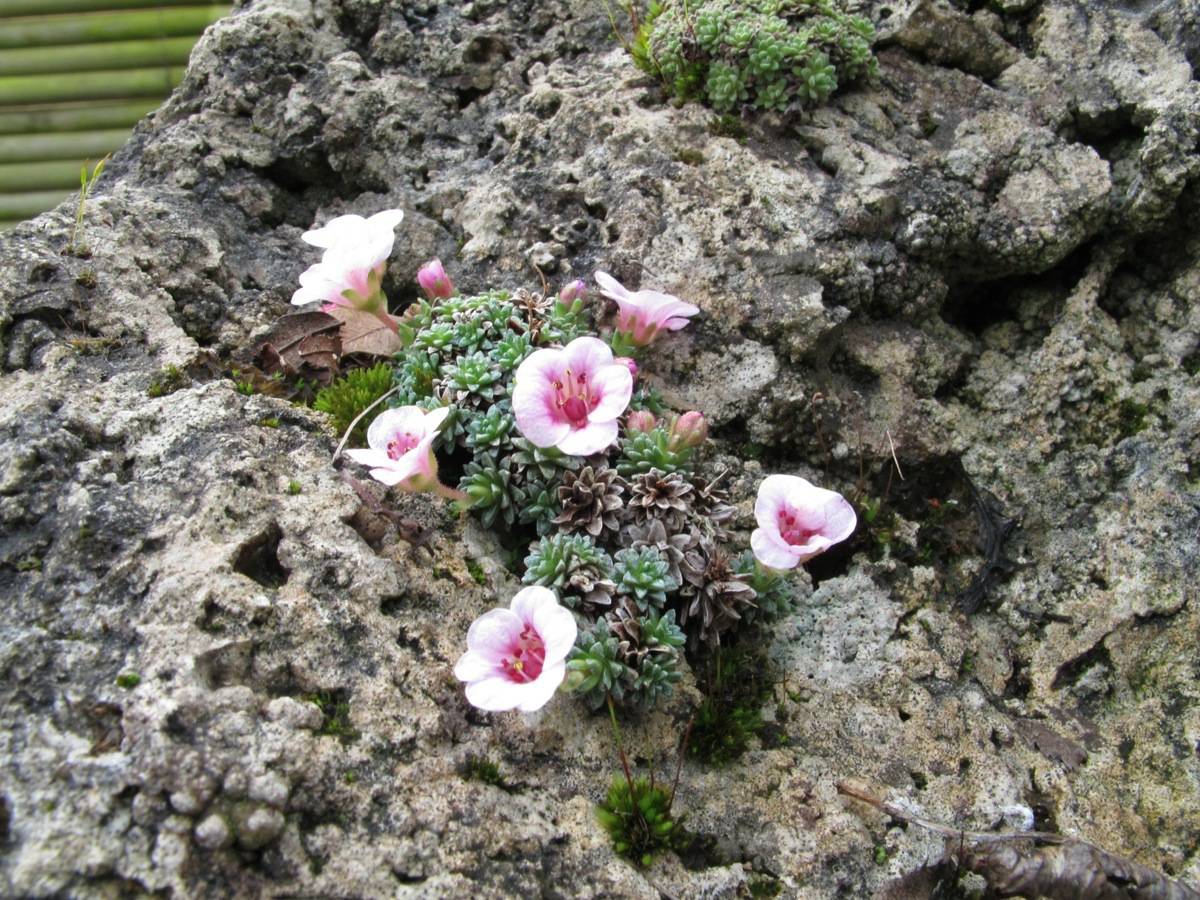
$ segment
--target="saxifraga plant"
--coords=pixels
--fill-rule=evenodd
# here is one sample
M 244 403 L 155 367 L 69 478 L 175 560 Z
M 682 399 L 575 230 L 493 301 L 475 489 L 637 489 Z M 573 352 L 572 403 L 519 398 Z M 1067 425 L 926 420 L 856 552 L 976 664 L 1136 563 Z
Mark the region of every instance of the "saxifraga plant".
M 659 852 L 673 848 L 680 833 L 680 820 L 672 816 L 672 794 L 667 788 L 646 777 L 631 778 L 626 774 L 619 774 L 614 777 L 604 801 L 596 807 L 596 817 L 611 839 L 615 852 L 632 860 L 642 866 L 649 866 Z
M 841 86 L 876 74 L 877 62 L 871 48 L 875 30 L 868 19 L 847 13 L 844 0 L 666 0 L 651 3 L 628 48 L 635 65 L 660 78 L 679 100 L 703 100 L 720 114 L 745 108 L 779 111 L 822 104 Z

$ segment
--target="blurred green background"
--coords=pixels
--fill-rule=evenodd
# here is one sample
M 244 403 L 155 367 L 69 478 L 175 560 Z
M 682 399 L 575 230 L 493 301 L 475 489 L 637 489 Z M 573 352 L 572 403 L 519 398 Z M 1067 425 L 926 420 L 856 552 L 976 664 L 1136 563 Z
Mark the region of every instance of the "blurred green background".
M 55 205 L 80 188 L 80 166 L 93 164 L 122 145 L 138 119 L 157 107 L 181 79 L 190 50 L 204 28 L 230 11 L 229 3 L 204 3 L 197 0 L 0 0 L 0 232 Z

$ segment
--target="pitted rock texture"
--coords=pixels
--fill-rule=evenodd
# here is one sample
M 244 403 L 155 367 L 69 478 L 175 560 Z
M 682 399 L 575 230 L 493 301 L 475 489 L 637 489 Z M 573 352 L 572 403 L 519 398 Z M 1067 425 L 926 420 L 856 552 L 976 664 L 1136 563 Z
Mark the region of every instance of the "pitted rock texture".
M 931 817 L 975 828 L 1002 827 L 1023 806 L 1038 823 L 1200 883 L 1200 682 L 1197 536 L 1200 532 L 1200 219 L 1196 5 L 1006 0 L 989 9 L 935 0 L 866 5 L 880 27 L 880 78 L 804 115 L 719 122 L 701 106 L 670 106 L 611 39 L 608 16 L 590 0 L 448 3 L 389 0 L 249 0 L 202 38 L 183 84 L 113 161 L 84 212 L 85 258 L 63 254 L 75 216 L 70 202 L 0 239 L 0 596 L 5 597 L 0 663 L 0 892 L 6 896 L 731 897 L 776 887 L 784 897 L 865 897 L 941 854 L 940 840 L 842 802 L 833 785 L 851 776 Z M 318 413 L 236 388 L 243 351 L 282 313 L 311 254 L 299 234 L 332 215 L 405 209 L 385 284 L 397 310 L 414 298 L 417 266 L 437 254 L 462 288 L 537 286 L 534 262 L 553 280 L 606 269 L 629 284 L 673 291 L 703 308 L 693 325 L 656 346 L 642 368 L 671 401 L 712 411 L 709 467 L 728 473 L 747 535 L 755 488 L 767 472 L 795 472 L 854 498 L 865 525 L 849 545 L 813 563 L 796 615 L 750 639 L 765 648 L 771 693 L 762 740 L 725 769 L 685 763 L 676 800 L 702 850 L 639 870 L 614 856 L 591 811 L 618 767 L 607 720 L 563 696 L 534 716 L 474 712 L 450 673 L 472 619 L 516 590 L 495 540 L 429 497 L 387 497 L 428 533 L 408 541 L 370 516 L 331 459 L 336 439 Z M 663 709 L 630 717 L 623 728 L 633 761 L 667 776 L 702 683 L 689 677 Z M 960 527 L 975 520 L 968 480 L 1021 525 L 999 552 L 983 605 L 967 616 L 956 598 L 989 560 Z M 505 788 L 464 777 L 478 756 L 498 763 Z M 150 398 L 147 388 L 172 365 L 184 375 L 178 391 Z

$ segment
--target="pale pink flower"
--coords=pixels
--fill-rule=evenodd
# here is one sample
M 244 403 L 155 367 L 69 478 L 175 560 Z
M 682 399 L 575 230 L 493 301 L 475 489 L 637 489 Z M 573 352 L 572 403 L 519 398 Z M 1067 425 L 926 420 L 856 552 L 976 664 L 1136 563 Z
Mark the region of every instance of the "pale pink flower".
M 688 411 L 676 418 L 671 427 L 669 437 L 668 447 L 673 450 L 697 447 L 704 443 L 708 435 L 708 426 L 703 414 L 697 411 Z
M 572 304 L 577 300 L 583 301 L 586 297 L 586 283 L 581 279 L 576 279 L 560 289 L 559 296 L 559 300 L 564 304 L 568 305 Z
M 338 246 L 350 246 L 371 243 L 376 251 L 386 244 L 387 251 L 383 256 L 389 255 L 394 238 L 394 229 L 403 221 L 404 211 L 397 209 L 388 209 L 375 214 L 368 218 L 353 214 L 336 217 L 320 228 L 311 230 L 302 234 L 302 240 L 319 248 L 328 249 Z
M 632 357 L 617 357 L 614 359 L 614 363 L 625 365 L 629 370 L 631 375 L 635 380 L 638 374 L 639 368 L 636 362 Z
M 475 707 L 489 711 L 520 710 L 527 713 L 539 709 L 549 701 L 566 676 L 566 658 L 576 641 L 577 627 L 573 615 L 559 604 L 553 592 L 542 586 L 529 586 L 514 595 L 509 609 L 498 608 L 488 611 L 474 621 L 467 632 L 467 649 L 454 666 L 454 675 L 466 684 L 466 698 Z
M 446 273 L 440 259 L 434 258 L 419 269 L 417 276 L 418 283 L 428 298 L 439 298 L 444 299 L 452 296 L 454 290 L 452 282 Z
M 431 446 L 449 412 L 448 406 L 427 412 L 416 405 L 386 409 L 372 421 L 367 433 L 369 449 L 346 450 L 346 456 L 358 463 L 371 467 L 370 475 L 387 486 L 399 486 L 402 490 L 414 492 L 433 490 L 442 493 L 446 490 L 438 481 L 437 474 L 438 464 Z
M 839 493 L 817 487 L 801 477 L 775 474 L 767 477 L 760 486 L 755 505 L 755 516 L 759 527 L 752 532 L 751 545 L 755 556 L 763 565 L 776 569 L 791 569 L 803 563 L 850 536 L 856 527 L 856 515 L 852 507 Z
M 618 308 L 616 330 L 629 336 L 635 346 L 645 346 L 652 342 L 661 330 L 678 330 L 688 325 L 688 318 L 697 314 L 700 309 L 671 295 L 649 290 L 629 291 L 611 276 L 602 271 L 597 271 L 594 276 L 601 288 L 601 294 L 617 302 Z
M 326 311 L 333 307 L 345 307 L 386 316 L 386 302 L 381 287 L 383 273 L 394 244 L 394 228 L 403 218 L 402 210 L 385 210 L 367 219 L 354 215 L 338 216 L 322 228 L 306 232 L 302 237 L 306 242 L 325 249 L 322 259 L 299 276 L 301 287 L 293 294 L 292 303 L 298 305 L 321 300 Z
M 637 410 L 630 413 L 626 419 L 626 431 L 630 433 L 641 432 L 649 432 L 653 430 L 658 426 L 658 422 L 655 416 L 647 410 Z
M 588 455 L 604 450 L 617 439 L 618 417 L 626 410 L 632 395 L 632 377 L 627 367 L 614 361 L 609 345 L 594 337 L 579 337 L 560 349 L 542 348 L 527 357 L 517 370 L 512 395 L 512 405 L 517 425 L 524 437 L 539 447 L 556 447 L 565 454 Z

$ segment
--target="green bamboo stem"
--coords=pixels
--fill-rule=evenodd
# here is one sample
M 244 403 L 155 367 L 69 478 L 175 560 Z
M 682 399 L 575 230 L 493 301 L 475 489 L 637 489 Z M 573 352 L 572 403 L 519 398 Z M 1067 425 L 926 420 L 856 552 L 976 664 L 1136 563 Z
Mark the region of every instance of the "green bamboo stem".
M 90 102 L 85 105 L 26 108 L 0 112 L 0 135 L 47 133 L 65 133 L 128 128 L 159 106 L 160 98 L 149 99 L 100 103 Z
M 71 196 L 70 190 L 48 190 L 44 191 L 33 191 L 16 194 L 0 194 L 0 220 L 18 222 L 31 218 L 56 206 Z M 78 170 L 76 170 L 76 184 L 78 184 Z
M 139 70 L 92 72 L 85 78 L 75 74 L 65 74 L 0 77 L 0 106 L 100 99 L 128 99 L 140 97 L 164 97 L 182 80 L 184 70 L 180 68 L 155 68 Z
M 0 196 L 50 190 L 80 188 L 80 171 L 83 164 L 83 156 L 71 160 L 0 164 Z
M 34 134 L 0 136 L 0 164 L 24 162 L 35 162 L 57 160 L 70 160 L 77 161 L 85 157 L 101 157 L 116 150 L 124 144 L 130 133 L 128 129 L 115 129 L 80 133 Z
M 197 39 L 193 36 L 172 38 L 152 38 L 144 40 L 13 49 L 0 49 L 0 76 L 109 70 L 135 69 L 156 66 L 184 65 Z
M 195 6 L 198 0 L 6 0 L 0 8 L 0 19 L 22 16 L 34 16 L 128 9 L 140 9 L 164 7 Z
M 144 9 L 121 12 L 5 19 L 0 30 L 0 49 L 106 42 L 161 37 L 195 36 L 230 10 L 229 5 L 205 5 L 167 9 Z

